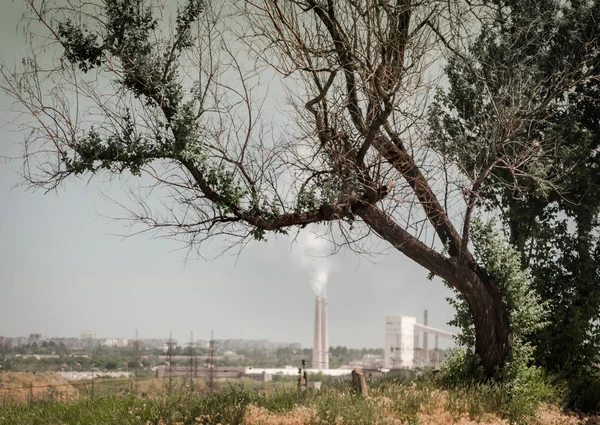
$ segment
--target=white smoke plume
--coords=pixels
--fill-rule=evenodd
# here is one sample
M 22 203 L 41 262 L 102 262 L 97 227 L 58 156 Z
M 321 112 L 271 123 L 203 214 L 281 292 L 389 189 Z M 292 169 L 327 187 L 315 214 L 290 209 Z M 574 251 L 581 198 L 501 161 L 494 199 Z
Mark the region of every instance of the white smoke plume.
M 331 247 L 330 242 L 314 233 L 310 232 L 305 232 L 302 237 L 302 241 L 301 245 L 302 253 L 301 257 L 303 266 L 311 273 L 311 285 L 316 295 L 326 296 L 326 289 L 331 268 L 331 259 L 330 261 Z

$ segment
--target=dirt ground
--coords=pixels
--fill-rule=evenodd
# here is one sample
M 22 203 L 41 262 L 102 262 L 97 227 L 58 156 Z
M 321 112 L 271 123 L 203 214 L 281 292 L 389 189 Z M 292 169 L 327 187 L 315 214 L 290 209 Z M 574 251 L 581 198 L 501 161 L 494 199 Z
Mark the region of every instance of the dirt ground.
M 77 398 L 80 392 L 75 388 L 64 378 L 58 375 L 51 373 L 9 372 L 0 373 L 0 403 L 25 402 L 32 400 L 44 399 L 51 400 L 63 400 Z

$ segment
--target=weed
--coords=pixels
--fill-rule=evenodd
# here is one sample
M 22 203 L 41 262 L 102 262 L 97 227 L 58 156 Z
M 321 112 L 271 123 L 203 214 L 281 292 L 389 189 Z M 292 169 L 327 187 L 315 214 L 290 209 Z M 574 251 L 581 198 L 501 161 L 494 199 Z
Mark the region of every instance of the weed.
M 136 397 L 133 393 L 125 396 L 102 395 L 95 398 L 66 401 L 35 401 L 28 405 L 22 404 L 6 405 L 0 412 L 0 425 L 84 424 L 97 425 L 275 425 L 435 425 L 457 424 L 464 425 L 485 424 L 508 425 L 508 416 L 504 410 L 503 389 L 498 386 L 476 384 L 443 388 L 434 378 L 421 378 L 414 380 L 372 382 L 368 397 L 363 397 L 351 391 L 347 382 L 340 381 L 325 385 L 321 391 L 284 389 L 268 393 L 249 390 L 240 385 L 229 385 L 213 395 L 194 393 L 184 389 L 169 395 L 161 394 L 146 398 Z M 573 425 L 580 423 L 577 417 L 565 415 L 555 406 L 543 405 L 544 409 L 525 421 L 518 418 L 518 423 Z

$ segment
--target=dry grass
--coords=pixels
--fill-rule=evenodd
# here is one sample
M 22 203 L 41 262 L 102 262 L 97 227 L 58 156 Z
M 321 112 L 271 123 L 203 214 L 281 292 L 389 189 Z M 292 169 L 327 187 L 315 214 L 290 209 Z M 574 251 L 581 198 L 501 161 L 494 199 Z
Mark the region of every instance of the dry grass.
M 181 385 L 170 395 L 164 395 L 165 389 L 160 381 L 149 380 L 140 385 L 138 396 L 133 392 L 124 397 L 114 393 L 98 395 L 92 400 L 85 397 L 75 402 L 39 402 L 28 405 L 19 404 L 7 405 L 0 409 L 0 425 L 66 424 L 106 425 L 110 424 L 145 425 L 314 425 L 473 425 L 477 424 L 510 425 L 504 417 L 498 390 L 487 386 L 474 386 L 444 390 L 430 382 L 392 383 L 373 385 L 367 398 L 352 393 L 346 385 L 325 387 L 322 391 L 281 390 L 266 394 L 234 386 L 216 393 L 213 397 L 191 392 Z M 596 425 L 595 418 L 582 418 L 562 412 L 556 405 L 542 404 L 536 415 L 519 421 L 524 425 Z M 10 376 L 4 373 L 0 388 L 31 382 L 57 384 L 61 378 L 39 374 L 21 374 Z M 22 398 L 27 401 L 28 394 L 24 391 Z M 72 394 L 74 389 L 66 384 Z M 147 397 L 139 397 L 144 391 Z
M 581 418 L 572 414 L 563 413 L 557 405 L 542 404 L 539 409 L 534 420 L 535 425 L 572 425 L 587 424 L 591 425 L 597 423 L 596 418 L 589 417 Z
M 450 397 L 448 391 L 433 391 L 428 403 L 422 406 L 421 410 L 416 415 L 419 425 L 443 425 L 447 424 L 468 425 L 484 424 L 497 425 L 509 425 L 508 421 L 499 417 L 497 413 L 481 409 L 474 415 L 469 413 L 470 407 L 466 399 L 459 408 L 453 405 L 454 409 L 449 409 L 449 401 Z
M 33 400 L 70 400 L 79 397 L 79 391 L 74 387 L 64 378 L 58 375 L 50 373 L 10 372 L 0 373 L 0 402 L 6 403 L 10 402 L 21 403 Z
M 460 425 L 510 425 L 509 421 L 500 417 L 498 411 L 485 411 L 485 406 L 478 406 L 476 414 L 468 413 L 474 409 L 465 399 L 461 407 L 457 405 L 456 401 L 451 405 L 451 397 L 448 391 L 436 390 L 425 390 L 421 388 L 411 387 L 412 394 L 395 392 L 396 396 L 405 395 L 404 399 L 397 399 L 381 394 L 368 398 L 367 403 L 374 408 L 375 414 L 370 425 L 447 425 L 451 424 Z M 313 407 L 296 406 L 290 410 L 283 412 L 274 412 L 262 407 L 251 405 L 246 408 L 244 416 L 243 425 L 348 425 L 356 423 L 353 418 L 346 418 L 341 415 L 333 420 L 326 420 L 320 416 L 317 408 Z M 542 404 L 535 417 L 530 420 L 530 425 L 581 425 L 590 424 L 587 418 L 580 418 L 572 414 L 566 414 L 556 405 Z M 414 415 L 406 414 L 411 412 L 400 413 L 401 406 L 405 406 L 411 395 L 414 400 L 421 399 L 417 410 Z M 428 397 L 425 401 L 422 396 Z
M 246 409 L 243 421 L 243 425 L 306 425 L 318 423 L 317 410 L 314 408 L 299 406 L 294 407 L 293 409 L 286 412 L 274 413 L 264 408 L 253 405 L 249 405 Z

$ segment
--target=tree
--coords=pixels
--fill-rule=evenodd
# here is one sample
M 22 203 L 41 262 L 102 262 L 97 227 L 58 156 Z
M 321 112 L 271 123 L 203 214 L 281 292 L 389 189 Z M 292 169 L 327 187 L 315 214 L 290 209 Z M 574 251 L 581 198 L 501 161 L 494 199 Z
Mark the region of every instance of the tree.
M 504 364 L 511 347 L 511 326 L 500 284 L 472 254 L 469 243 L 471 217 L 479 205 L 480 193 L 493 190 L 500 181 L 486 178 L 499 170 L 509 170 L 545 182 L 543 161 L 530 146 L 512 144 L 508 134 L 497 139 L 500 149 L 468 169 L 453 167 L 444 148 L 427 141 L 426 107 L 431 89 L 440 83 L 432 68 L 446 51 L 461 51 L 473 19 L 489 17 L 489 7 L 433 0 L 422 1 L 270 0 L 236 2 L 220 15 L 202 0 L 187 0 L 179 7 L 173 27 L 167 28 L 152 0 L 105 0 L 93 5 L 83 2 L 65 8 L 48 1 L 28 0 L 34 23 L 42 27 L 45 37 L 32 43 L 46 50 L 32 51 L 19 70 L 3 69 L 4 89 L 19 102 L 32 119 L 25 155 L 27 179 L 35 186 L 53 189 L 69 176 L 100 173 L 144 175 L 173 196 L 166 215 L 158 215 L 142 192 L 138 210 L 131 210 L 133 219 L 168 235 L 186 239 L 192 247 L 213 236 L 227 236 L 229 243 L 242 243 L 249 238 L 265 239 L 267 232 L 283 233 L 317 223 L 337 224 L 342 243 L 360 249 L 360 241 L 372 233 L 455 288 L 466 299 L 475 327 L 475 350 L 489 376 Z M 275 132 L 260 113 L 260 77 L 268 72 L 276 82 L 287 85 L 289 97 L 294 101 L 294 115 L 285 132 Z M 501 128 L 508 118 L 518 128 L 524 121 L 520 116 L 496 116 L 495 128 Z M 467 155 L 482 146 L 466 143 L 461 148 Z M 48 42 L 60 46 L 61 54 L 52 55 Z M 548 94 L 552 98 L 567 91 L 568 85 Z M 81 112 L 87 106 L 96 119 Z
M 112 361 L 108 361 L 105 365 L 105 368 L 108 370 L 116 370 L 118 368 L 118 364 L 116 362 Z
M 598 361 L 599 333 L 596 321 L 600 312 L 600 258 L 599 232 L 600 194 L 598 158 L 600 147 L 600 127 L 598 119 L 600 108 L 600 33 L 597 23 L 600 16 L 600 1 L 564 2 L 540 0 L 526 2 L 496 1 L 496 15 L 484 24 L 477 39 L 471 44 L 468 55 L 454 54 L 447 69 L 451 87 L 439 96 L 433 111 L 434 140 L 461 169 L 470 170 L 478 159 L 475 155 L 460 157 L 465 139 L 473 146 L 473 152 L 482 153 L 487 140 L 494 140 L 494 135 L 512 139 L 510 147 L 530 152 L 538 158 L 525 166 L 543 167 L 544 180 L 533 179 L 527 174 L 514 173 L 514 167 L 504 167 L 489 175 L 488 189 L 479 193 L 490 210 L 502 210 L 501 221 L 512 245 L 520 252 L 522 267 L 532 270 L 534 286 L 549 310 L 549 324 L 530 338 L 536 349 L 536 362 L 551 372 L 559 372 L 572 377 L 573 373 L 588 375 Z M 508 115 L 514 116 L 508 121 L 521 126 L 497 126 Z

